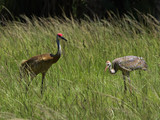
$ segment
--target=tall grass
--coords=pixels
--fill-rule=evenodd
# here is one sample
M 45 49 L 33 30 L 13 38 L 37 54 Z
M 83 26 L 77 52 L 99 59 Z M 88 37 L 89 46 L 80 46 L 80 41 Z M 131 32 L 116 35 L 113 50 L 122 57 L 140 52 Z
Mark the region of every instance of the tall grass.
M 156 119 L 160 119 L 160 60 L 160 27 L 158 22 L 153 17 L 148 15 L 149 16 L 141 16 L 144 20 L 138 22 L 132 17 L 126 16 L 121 20 L 116 17 L 112 17 L 108 20 L 82 20 L 79 22 L 75 20 L 70 20 L 66 18 L 65 20 L 59 19 L 54 19 L 50 18 L 46 19 L 41 18 L 30 20 L 25 17 L 26 23 L 15 22 L 9 23 L 4 27 L 0 27 L 0 119 L 16 119 L 20 118 L 25 119 L 46 119 L 50 120 L 57 119 L 109 119 Z M 68 42 L 61 41 L 62 51 L 62 56 L 59 61 L 50 68 L 46 76 L 45 83 L 45 90 L 42 97 L 40 93 L 41 75 L 38 75 L 32 82 L 27 93 L 24 88 L 25 82 L 19 83 L 19 64 L 23 59 L 27 59 L 35 55 L 46 53 L 56 53 L 57 49 L 56 40 L 56 34 L 60 32 L 61 32 L 68 41 Z M 122 75 L 119 71 L 116 75 L 112 75 L 108 72 L 104 73 L 105 64 L 106 60 L 112 60 L 118 57 L 126 56 L 127 55 L 131 55 L 142 56 L 146 61 L 148 65 L 148 71 L 135 71 L 131 73 L 131 79 L 133 88 L 133 94 L 128 93 L 124 94 L 124 89 Z

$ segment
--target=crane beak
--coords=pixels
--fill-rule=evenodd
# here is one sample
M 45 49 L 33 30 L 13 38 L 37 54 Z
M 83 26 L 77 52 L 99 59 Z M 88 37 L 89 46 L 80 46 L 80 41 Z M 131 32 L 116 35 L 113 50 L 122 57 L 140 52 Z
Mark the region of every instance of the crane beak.
M 62 39 L 66 41 L 68 40 L 63 37 L 60 38 Z
M 105 71 L 106 73 L 106 71 L 108 67 L 109 66 L 106 66 Z

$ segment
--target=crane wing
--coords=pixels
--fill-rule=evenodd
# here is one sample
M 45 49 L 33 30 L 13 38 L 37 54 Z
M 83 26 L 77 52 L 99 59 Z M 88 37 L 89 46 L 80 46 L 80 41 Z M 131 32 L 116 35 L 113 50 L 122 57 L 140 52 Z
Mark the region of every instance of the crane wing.
M 120 67 L 125 70 L 130 71 L 138 69 L 143 69 L 146 65 L 146 64 L 143 58 L 142 57 L 132 56 L 125 56 L 127 57 L 123 57 L 119 59 L 119 67 Z

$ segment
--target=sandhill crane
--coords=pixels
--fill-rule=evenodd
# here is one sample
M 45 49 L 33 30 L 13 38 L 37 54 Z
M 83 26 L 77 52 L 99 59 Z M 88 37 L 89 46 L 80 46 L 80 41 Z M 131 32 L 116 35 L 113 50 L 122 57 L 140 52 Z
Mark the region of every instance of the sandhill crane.
M 129 86 L 131 83 L 129 75 L 131 71 L 140 69 L 141 70 L 145 70 L 147 69 L 147 65 L 145 61 L 142 57 L 132 56 L 126 56 L 118 58 L 117 58 L 112 61 L 112 65 L 110 61 L 106 61 L 106 65 L 105 72 L 109 66 L 109 70 L 111 74 L 115 74 L 118 70 L 121 70 L 123 75 L 124 83 L 124 91 L 125 93 L 127 89 L 126 85 L 126 82 L 125 77 L 126 79 L 126 76 L 129 81 Z M 130 93 L 131 91 L 131 85 L 130 87 Z
M 41 95 L 42 94 L 43 90 L 43 85 L 46 73 L 51 66 L 52 64 L 56 63 L 59 59 L 61 55 L 61 47 L 59 39 L 63 39 L 63 40 L 67 41 L 64 37 L 63 38 L 61 33 L 58 33 L 56 39 L 57 44 L 58 48 L 58 50 L 56 54 L 54 55 L 51 53 L 43 54 L 31 57 L 31 58 L 27 60 L 23 60 L 21 63 L 20 70 L 20 74 L 21 78 L 27 75 L 31 77 L 31 82 L 34 77 L 36 77 L 40 72 L 42 75 L 41 91 Z M 30 85 L 30 83 L 29 81 L 27 88 L 28 90 L 28 86 Z

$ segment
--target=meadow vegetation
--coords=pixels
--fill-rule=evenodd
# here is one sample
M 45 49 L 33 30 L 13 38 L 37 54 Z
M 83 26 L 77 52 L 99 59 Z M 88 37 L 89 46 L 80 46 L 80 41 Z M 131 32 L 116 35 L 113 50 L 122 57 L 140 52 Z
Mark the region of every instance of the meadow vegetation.
M 26 17 L 23 18 L 27 21 L 25 23 L 17 22 L 8 22 L 6 26 L 0 28 L 0 119 L 33 119 L 38 120 L 43 119 L 47 120 L 60 119 L 66 119 L 70 120 L 75 119 L 91 120 L 96 119 L 106 119 L 113 120 L 124 119 L 141 120 L 152 119 L 156 120 L 160 119 L 160 46 L 160 27 L 158 22 L 151 15 L 140 15 L 139 22 L 132 16 L 126 16 L 121 19 L 117 17 L 110 17 L 106 20 L 89 20 L 91 19 L 77 21 L 73 19 L 45 18 L 34 18 L 30 20 Z M 40 91 L 41 79 L 41 75 L 38 75 L 32 82 L 27 93 L 25 89 L 25 82 L 23 81 L 19 84 L 19 65 L 23 59 L 27 59 L 38 54 L 49 53 L 57 53 L 56 36 L 57 33 L 62 33 L 68 42 L 61 41 L 62 51 L 62 55 L 58 62 L 51 67 L 47 73 L 45 81 L 45 90 L 42 97 Z M 128 92 L 124 94 L 123 78 L 120 71 L 115 75 L 111 75 L 109 71 L 104 72 L 106 60 L 111 60 L 120 57 L 130 55 L 142 56 L 146 61 L 148 65 L 148 71 L 133 71 L 130 76 L 133 88 L 133 95 Z

